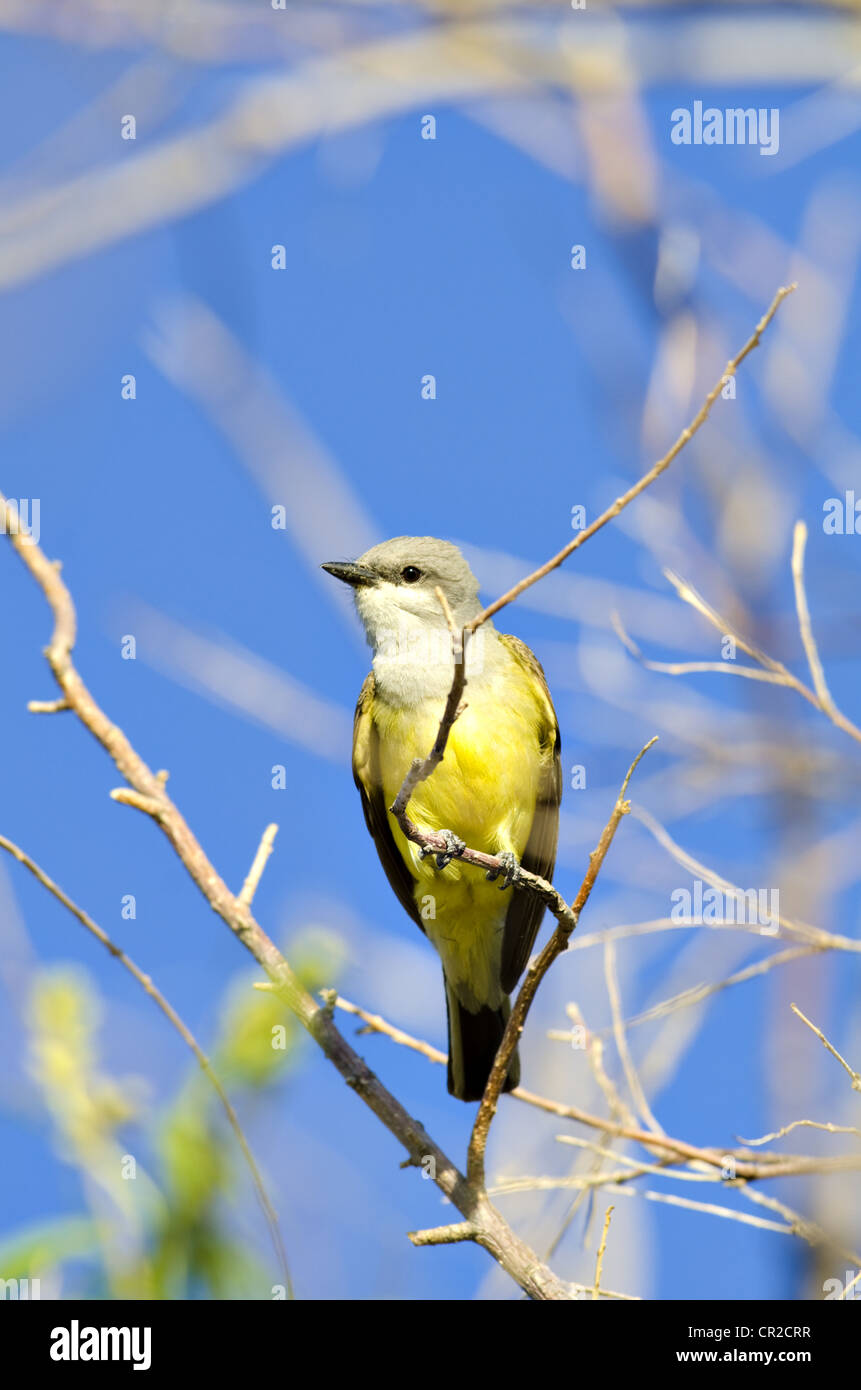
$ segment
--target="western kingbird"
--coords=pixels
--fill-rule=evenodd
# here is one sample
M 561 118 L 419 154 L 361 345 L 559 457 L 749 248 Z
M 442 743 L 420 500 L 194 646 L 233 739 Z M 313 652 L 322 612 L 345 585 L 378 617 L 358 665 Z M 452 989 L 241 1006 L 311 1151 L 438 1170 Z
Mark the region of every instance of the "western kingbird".
M 509 996 L 526 965 L 545 907 L 536 895 L 523 890 L 504 895 L 476 868 L 457 860 L 464 845 L 504 859 L 506 887 L 516 874 L 517 864 L 549 880 L 555 865 L 561 783 L 559 728 L 542 668 L 530 649 L 516 637 L 499 634 L 489 620 L 466 642 L 466 701 L 450 732 L 443 760 L 413 793 L 407 813 L 419 830 L 446 832 L 451 853 L 428 855 L 405 836 L 389 810 L 415 758 L 425 758 L 434 743 L 453 676 L 451 634 L 435 589 L 442 589 L 459 630 L 481 611 L 476 578 L 456 545 L 430 537 L 401 537 L 378 544 L 351 563 L 326 563 L 322 568 L 353 587 L 357 608 L 373 652 L 373 669 L 362 686 L 354 721 L 353 770 L 369 831 L 390 884 L 405 909 L 434 945 L 443 963 L 448 1019 L 448 1090 L 465 1102 L 481 1099 L 510 1011 Z M 519 1058 L 513 1055 L 504 1089 L 519 1085 Z

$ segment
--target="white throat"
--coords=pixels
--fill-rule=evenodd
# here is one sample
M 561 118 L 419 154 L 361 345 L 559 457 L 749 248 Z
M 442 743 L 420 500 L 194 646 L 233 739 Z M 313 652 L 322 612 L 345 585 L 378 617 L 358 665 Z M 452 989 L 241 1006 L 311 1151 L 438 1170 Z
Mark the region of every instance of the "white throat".
M 361 594 L 357 605 L 374 653 L 373 670 L 378 693 L 391 703 L 400 707 L 412 706 L 428 699 L 445 698 L 451 686 L 454 672 L 452 637 L 443 614 L 414 613 L 385 600 L 378 590 Z M 498 637 L 491 623 L 486 623 L 466 641 L 466 679 L 474 684 L 480 681 L 494 655 Z M 473 616 L 471 612 L 454 618 L 458 626 Z

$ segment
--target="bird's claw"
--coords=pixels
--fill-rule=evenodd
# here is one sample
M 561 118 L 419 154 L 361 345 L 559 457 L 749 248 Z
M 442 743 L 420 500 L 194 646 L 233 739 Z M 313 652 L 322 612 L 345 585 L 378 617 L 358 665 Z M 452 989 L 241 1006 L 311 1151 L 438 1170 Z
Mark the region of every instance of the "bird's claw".
M 520 865 L 514 854 L 510 851 L 504 851 L 497 856 L 500 862 L 500 868 L 488 870 L 485 878 L 489 881 L 495 881 L 502 872 L 504 876 L 500 887 L 501 891 L 507 889 L 519 878 L 521 871 Z
M 442 870 L 450 863 L 452 859 L 461 855 L 466 847 L 466 843 L 448 829 L 442 829 L 436 833 L 444 840 L 446 848 L 443 852 L 430 848 L 422 848 L 419 856 L 423 859 L 429 855 L 435 855 L 437 869 Z

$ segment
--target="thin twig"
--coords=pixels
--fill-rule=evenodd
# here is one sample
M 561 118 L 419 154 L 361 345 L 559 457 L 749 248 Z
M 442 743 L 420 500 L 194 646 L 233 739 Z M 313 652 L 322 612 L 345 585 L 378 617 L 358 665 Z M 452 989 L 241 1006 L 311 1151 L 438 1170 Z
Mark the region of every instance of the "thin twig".
M 829 692 L 813 636 L 803 579 L 803 555 L 807 532 L 803 522 L 795 526 L 792 561 L 796 605 L 801 636 L 815 686 L 812 690 L 784 665 L 741 636 L 726 617 L 717 612 L 689 583 L 667 568 L 663 572 L 682 600 L 694 608 L 722 635 L 731 636 L 736 646 L 756 661 L 761 669 L 737 665 L 734 661 L 665 663 L 648 660 L 626 632 L 618 615 L 614 613 L 611 620 L 617 634 L 630 653 L 648 669 L 672 675 L 681 675 L 698 672 L 713 672 L 743 677 L 792 689 L 857 742 L 861 742 L 861 730 L 839 710 Z
M 850 1134 L 861 1138 L 861 1129 L 850 1126 L 843 1126 L 828 1122 L 818 1122 L 806 1119 L 794 1121 L 778 1130 L 761 1137 L 752 1139 L 746 1139 L 741 1136 L 736 1136 L 739 1142 L 747 1147 L 757 1147 L 778 1139 L 787 1135 L 795 1129 L 801 1127 L 808 1127 L 834 1134 Z
M 599 1296 L 600 1282 L 608 1233 L 614 1206 L 610 1205 L 606 1210 L 601 1240 L 597 1254 L 594 1286 L 592 1297 L 596 1301 Z
M 566 1011 L 575 1023 L 583 1027 L 587 1034 L 587 1055 L 594 1078 L 606 1100 L 612 1116 L 632 1125 L 636 1124 L 636 1117 L 621 1095 L 615 1083 L 609 1076 L 603 1063 L 603 1041 L 597 1033 L 587 1029 L 579 1006 L 575 1004 L 568 1004 Z
M 584 934 L 572 940 L 568 949 L 573 952 L 592 948 L 603 944 L 605 940 L 618 940 L 684 929 L 731 930 L 747 932 L 758 936 L 762 935 L 761 927 L 755 924 L 734 922 L 723 916 L 701 921 L 689 916 L 658 918 Z M 817 949 L 861 952 L 861 941 L 827 932 L 820 929 L 785 919 L 788 927 L 769 934 L 772 941 L 784 938 L 788 929 L 805 936 L 816 933 Z M 634 804 L 632 814 L 646 824 L 646 820 Z M 684 852 L 670 840 L 669 844 L 684 857 Z M 688 857 L 688 862 L 696 863 Z
M 715 1203 L 707 1203 L 673 1194 L 637 1187 L 631 1184 L 624 1186 L 617 1180 L 614 1184 L 614 1195 L 633 1197 L 680 1207 L 788 1235 L 801 1234 L 792 1224 L 784 1225 Z M 566 1190 L 580 1185 L 585 1179 L 560 1177 L 541 1177 L 514 1180 L 494 1188 L 494 1192 L 507 1195 L 517 1192 Z
M 409 1232 L 408 1237 L 412 1244 L 417 1247 L 445 1244 L 451 1244 L 474 1240 L 476 1235 L 476 1229 L 471 1223 L 462 1222 L 434 1228 Z
M 803 1013 L 795 1004 L 791 1002 L 790 1006 L 792 1010 L 811 1030 L 820 1040 L 829 1053 L 840 1063 L 851 1079 L 853 1089 L 861 1092 L 861 1073 L 855 1071 L 830 1042 L 822 1031 L 810 1020 Z
M 694 878 L 698 878 L 720 891 L 725 897 L 738 899 L 744 891 L 712 870 L 680 847 L 660 822 L 642 807 L 635 804 L 631 808 L 632 814 L 668 852 L 674 860 L 689 871 Z M 812 925 L 787 918 L 777 912 L 773 917 L 773 925 L 778 926 L 795 936 L 821 948 L 833 946 L 839 939 L 846 949 L 861 950 L 861 942 L 853 942 L 847 938 L 838 939 Z M 756 934 L 763 935 L 761 923 L 756 929 Z M 752 924 L 746 924 L 749 931 Z
M 696 1211 L 783 1234 L 791 1235 L 797 1233 L 793 1225 L 785 1225 L 747 1214 L 718 1204 L 704 1203 L 674 1194 L 632 1188 L 626 1189 L 626 1193 L 634 1193 L 648 1200 Z
M 822 709 L 834 713 L 834 704 L 826 680 L 813 633 L 804 581 L 804 556 L 807 538 L 807 526 L 800 520 L 795 523 L 791 566 L 795 591 L 796 607 L 800 632 L 815 690 Z
M 626 1029 L 662 1018 L 680 1009 L 700 1004 L 717 993 L 737 984 L 747 982 L 769 972 L 773 968 L 820 953 L 824 948 L 817 946 L 796 946 L 774 954 L 760 961 L 739 970 L 721 980 L 707 984 L 695 985 L 625 1020 L 623 1025 Z
M 656 1163 L 647 1163 L 575 1135 L 555 1135 L 556 1141 L 562 1144 L 588 1150 L 596 1155 L 613 1160 L 625 1166 L 618 1174 L 607 1173 L 599 1176 L 594 1185 L 621 1181 L 623 1177 L 638 1176 L 646 1173 L 666 1177 L 681 1181 L 717 1183 L 723 1181 L 717 1170 L 694 1171 L 679 1168 L 686 1161 L 679 1156 L 670 1156 Z
M 649 1128 L 657 1135 L 661 1135 L 665 1132 L 656 1119 L 648 1103 L 630 1053 L 625 1030 L 615 962 L 615 945 L 610 941 L 606 941 L 604 952 L 604 962 L 605 978 L 613 1022 L 613 1034 L 634 1104 Z
M 780 1200 L 750 1187 L 746 1183 L 740 1185 L 741 1194 L 747 1200 L 781 1215 L 790 1225 L 794 1234 L 798 1235 L 812 1246 L 829 1249 L 854 1265 L 861 1264 L 861 1256 L 850 1248 L 835 1240 L 821 1227 L 801 1215 Z
M 238 902 L 250 907 L 267 861 L 272 852 L 274 840 L 278 832 L 278 825 L 271 822 L 265 829 L 250 869 L 238 897 Z
M 367 1027 L 360 1031 L 384 1034 L 400 1045 L 419 1053 L 431 1061 L 445 1065 L 447 1061 L 447 1054 L 428 1043 L 417 1039 L 390 1024 L 379 1015 L 370 1013 L 340 996 L 336 996 L 334 1002 L 335 1007 L 361 1018 Z

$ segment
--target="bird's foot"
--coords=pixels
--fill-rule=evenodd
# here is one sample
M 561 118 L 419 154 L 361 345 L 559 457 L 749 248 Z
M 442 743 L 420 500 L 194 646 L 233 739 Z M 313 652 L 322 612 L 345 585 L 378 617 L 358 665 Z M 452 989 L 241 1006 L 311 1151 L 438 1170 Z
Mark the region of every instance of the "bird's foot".
M 461 855 L 466 847 L 466 843 L 448 829 L 442 829 L 436 833 L 444 840 L 446 847 L 445 851 L 439 851 L 429 848 L 422 848 L 419 856 L 423 859 L 429 855 L 435 855 L 437 869 L 442 870 L 455 858 Z
M 521 867 L 514 854 L 509 851 L 504 851 L 497 856 L 500 862 L 501 868 L 489 870 L 486 875 L 487 881 L 495 881 L 502 872 L 504 876 L 500 887 L 501 891 L 507 889 L 520 878 Z

